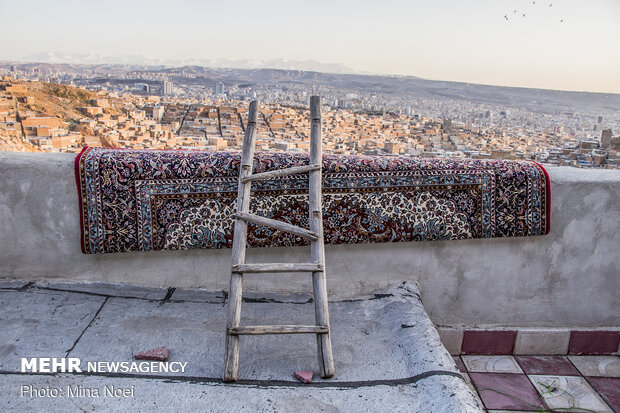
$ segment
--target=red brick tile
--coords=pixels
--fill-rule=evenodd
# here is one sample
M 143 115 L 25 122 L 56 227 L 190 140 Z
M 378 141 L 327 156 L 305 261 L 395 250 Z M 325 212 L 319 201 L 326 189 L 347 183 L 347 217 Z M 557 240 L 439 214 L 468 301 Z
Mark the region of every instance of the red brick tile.
M 470 376 L 486 408 L 492 410 L 509 410 L 534 411 L 547 407 L 525 374 L 488 373 L 469 373 Z
M 568 349 L 568 353 L 577 355 L 582 354 L 598 355 L 607 354 L 611 354 L 617 352 L 620 344 L 620 331 L 572 331 L 571 334 Z
M 591 385 L 615 412 L 620 413 L 620 378 L 596 377 L 587 377 L 587 379 Z
M 462 354 L 493 355 L 512 354 L 514 347 L 517 332 L 508 330 L 504 331 L 473 331 L 465 331 L 462 344 Z
M 558 356 L 515 356 L 515 358 L 526 374 L 547 375 L 562 375 L 577 376 L 581 374 L 566 357 Z

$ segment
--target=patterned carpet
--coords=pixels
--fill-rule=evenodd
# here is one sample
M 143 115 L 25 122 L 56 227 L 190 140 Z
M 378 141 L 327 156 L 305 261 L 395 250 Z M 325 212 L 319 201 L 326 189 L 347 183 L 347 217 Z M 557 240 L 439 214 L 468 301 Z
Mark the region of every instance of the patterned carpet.
M 323 214 L 325 242 L 329 244 L 370 243 L 543 235 L 549 232 L 549 206 L 550 192 L 548 176 L 540 165 L 526 161 L 433 159 L 324 155 L 323 160 Z M 137 150 L 86 147 L 76 158 L 76 180 L 78 187 L 82 228 L 82 249 L 84 253 L 107 253 L 128 251 L 171 250 L 230 247 L 238 182 L 239 154 L 229 152 Z M 307 227 L 307 200 L 308 180 L 306 174 L 254 183 L 251 207 L 253 213 Z M 303 238 L 260 226 L 249 225 L 248 243 L 254 247 L 305 245 Z M 254 173 L 308 164 L 306 154 L 260 153 L 255 156 Z

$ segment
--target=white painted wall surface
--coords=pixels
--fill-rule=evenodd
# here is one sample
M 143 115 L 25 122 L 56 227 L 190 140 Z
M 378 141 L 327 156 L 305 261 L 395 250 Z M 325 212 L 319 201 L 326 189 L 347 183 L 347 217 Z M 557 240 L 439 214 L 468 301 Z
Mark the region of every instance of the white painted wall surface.
M 355 297 L 403 280 L 418 281 L 428 313 L 435 323 L 441 325 L 542 326 L 573 326 L 589 327 L 620 326 L 620 171 L 604 170 L 585 170 L 566 167 L 549 167 L 548 171 L 552 182 L 551 234 L 544 236 L 522 238 L 326 246 L 328 286 L 332 298 Z M 80 252 L 78 204 L 72 154 L 37 154 L 0 152 L 0 278 L 37 280 L 46 279 L 114 282 L 163 287 L 203 287 L 209 289 L 227 289 L 230 267 L 230 249 L 84 255 Z M 245 285 L 248 290 L 310 291 L 310 276 L 299 275 L 247 275 Z M 309 254 L 309 247 L 249 249 L 248 262 L 304 261 Z

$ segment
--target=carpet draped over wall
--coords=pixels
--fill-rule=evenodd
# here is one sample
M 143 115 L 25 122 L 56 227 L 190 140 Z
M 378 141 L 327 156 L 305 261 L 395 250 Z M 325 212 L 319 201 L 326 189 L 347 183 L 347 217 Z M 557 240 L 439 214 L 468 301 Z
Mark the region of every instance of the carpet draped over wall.
M 420 159 L 414 158 L 323 155 L 323 211 L 324 235 L 326 244 L 371 243 L 544 235 L 549 232 L 549 177 L 541 165 L 527 161 L 453 159 Z M 86 147 L 76 158 L 75 169 L 80 204 L 82 252 L 93 253 L 231 247 L 238 182 L 240 157 L 239 153 L 192 150 L 141 150 Z M 304 174 L 253 183 L 251 212 L 308 228 L 308 175 Z M 306 241 L 295 235 L 249 224 L 248 242 L 251 247 L 306 245 Z M 274 153 L 257 153 L 254 162 L 254 173 L 308 164 L 307 154 Z

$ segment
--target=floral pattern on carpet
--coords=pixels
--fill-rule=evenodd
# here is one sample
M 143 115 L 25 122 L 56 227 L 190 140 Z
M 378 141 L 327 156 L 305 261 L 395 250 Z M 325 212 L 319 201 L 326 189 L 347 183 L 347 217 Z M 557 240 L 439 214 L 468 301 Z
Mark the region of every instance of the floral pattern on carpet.
M 534 162 L 520 161 L 455 159 L 420 159 L 404 157 L 380 157 L 323 155 L 323 211 L 324 235 L 326 244 L 371 243 L 542 235 L 548 232 L 549 181 L 544 169 Z M 238 182 L 239 153 L 190 150 L 136 150 L 87 147 L 76 159 L 76 178 L 80 199 L 83 253 L 94 253 L 231 247 Z M 251 212 L 308 228 L 308 180 L 305 174 L 253 183 Z M 248 241 L 250 247 L 306 245 L 307 241 L 297 236 L 250 223 Z M 308 164 L 307 154 L 257 153 L 254 163 L 254 173 Z

